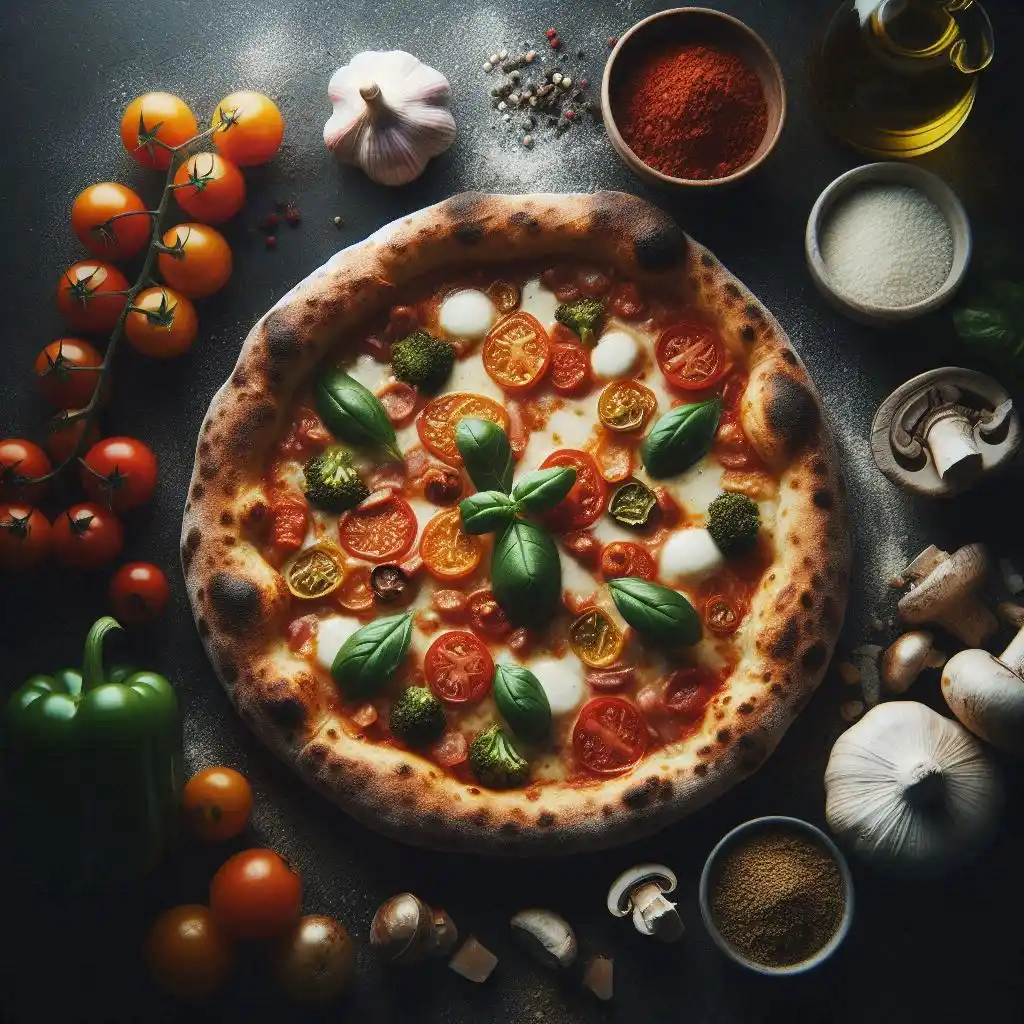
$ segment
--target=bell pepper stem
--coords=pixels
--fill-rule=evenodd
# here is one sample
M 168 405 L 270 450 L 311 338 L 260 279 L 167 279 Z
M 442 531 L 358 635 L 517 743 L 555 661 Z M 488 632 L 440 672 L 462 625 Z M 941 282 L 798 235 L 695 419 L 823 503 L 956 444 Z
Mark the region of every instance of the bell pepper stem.
M 123 629 L 117 620 L 110 616 L 105 616 L 94 622 L 87 635 L 84 648 L 82 676 L 82 692 L 86 693 L 104 683 L 106 679 L 103 662 L 103 646 L 106 635 L 112 631 Z

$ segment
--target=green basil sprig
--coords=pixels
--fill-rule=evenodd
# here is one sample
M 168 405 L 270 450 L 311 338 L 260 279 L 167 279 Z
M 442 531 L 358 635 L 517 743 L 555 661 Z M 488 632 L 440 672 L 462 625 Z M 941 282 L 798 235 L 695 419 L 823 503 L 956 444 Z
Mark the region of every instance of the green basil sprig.
M 315 403 L 317 411 L 330 432 L 338 438 L 354 445 L 371 445 L 381 447 L 398 462 L 402 461 L 394 428 L 383 406 L 377 397 L 348 373 L 337 368 L 330 368 L 320 375 L 315 384 Z
M 500 713 L 514 733 L 527 739 L 541 740 L 550 732 L 552 718 L 548 698 L 535 674 L 525 667 L 511 664 L 499 663 L 496 667 L 493 687 L 495 700 Z
M 538 625 L 548 620 L 555 610 L 561 595 L 561 569 L 559 555 L 553 541 L 544 529 L 529 521 L 516 519 L 499 536 L 494 547 L 491 566 L 493 591 L 498 602 L 512 622 L 523 625 Z
M 335 681 L 347 697 L 358 699 L 374 696 L 391 678 L 399 668 L 410 645 L 412 630 L 412 613 L 402 613 L 377 619 L 358 630 L 347 639 L 333 660 L 331 673 Z
M 681 593 L 642 578 L 624 577 L 609 581 L 608 587 L 617 608 L 625 620 L 647 639 L 657 642 L 690 645 L 697 643 L 701 638 L 702 632 L 700 619 L 694 608 Z
M 507 495 L 512 487 L 514 467 L 512 452 L 506 435 L 500 426 L 489 421 L 474 417 L 466 417 L 459 422 L 456 429 L 456 442 L 458 450 L 464 461 L 467 472 L 478 491 L 499 491 Z
M 659 479 L 680 474 L 694 464 L 709 451 L 718 427 L 722 410 L 722 401 L 716 397 L 699 403 L 678 406 L 660 418 L 654 425 L 643 444 L 642 451 L 643 464 L 650 476 Z
M 496 532 L 503 529 L 514 519 L 517 509 L 516 503 L 505 494 L 495 490 L 478 492 L 459 502 L 459 508 L 463 530 L 470 534 L 482 534 Z
M 512 496 L 521 512 L 538 513 L 551 509 L 565 498 L 576 481 L 577 469 L 570 467 L 555 467 L 547 469 L 541 469 L 526 474 L 515 483 L 512 490 Z

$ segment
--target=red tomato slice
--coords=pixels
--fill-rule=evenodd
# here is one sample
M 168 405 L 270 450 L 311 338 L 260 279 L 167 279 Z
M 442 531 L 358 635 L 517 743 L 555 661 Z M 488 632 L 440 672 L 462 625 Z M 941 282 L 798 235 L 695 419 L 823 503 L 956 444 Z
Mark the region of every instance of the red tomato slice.
M 577 479 L 566 498 L 545 515 L 545 520 L 549 527 L 559 533 L 586 528 L 598 520 L 605 510 L 607 489 L 595 459 L 586 452 L 564 448 L 549 455 L 542 464 L 541 468 L 570 467 L 577 469 Z
M 705 709 L 714 687 L 714 680 L 705 670 L 697 668 L 677 669 L 669 678 L 666 685 L 664 701 L 665 706 L 673 715 L 691 722 L 699 721 L 703 716 Z
M 466 577 L 478 567 L 482 556 L 482 544 L 479 537 L 465 533 L 461 527 L 461 514 L 457 507 L 436 514 L 424 527 L 420 543 L 419 552 L 428 570 L 435 576 L 444 580 L 454 580 Z
M 626 577 L 638 577 L 652 581 L 656 576 L 656 564 L 652 555 L 638 543 L 616 541 L 606 545 L 602 551 L 600 569 L 605 578 Z
M 582 708 L 573 731 L 573 743 L 576 759 L 591 772 L 603 775 L 619 774 L 629 769 L 641 759 L 647 747 L 648 727 L 639 709 L 628 701 L 618 697 L 599 697 L 591 700 Z
M 705 389 L 715 384 L 726 372 L 726 362 L 724 349 L 716 331 L 711 327 L 697 321 L 684 321 L 672 325 L 662 332 L 656 346 L 656 357 L 665 377 L 675 386 L 688 391 Z
M 418 529 L 418 523 L 412 508 L 404 498 L 389 492 L 380 492 L 369 497 L 357 508 L 345 513 L 340 519 L 338 527 L 340 543 L 349 554 L 375 562 L 386 562 L 400 557 L 408 551 L 414 540 Z
M 423 444 L 432 454 L 454 466 L 461 466 L 463 461 L 456 444 L 455 435 L 458 424 L 463 418 L 472 417 L 490 420 L 509 432 L 509 415 L 498 402 L 486 397 L 466 392 L 452 392 L 434 399 L 425 406 L 416 421 L 417 431 Z
M 430 689 L 446 703 L 457 704 L 480 700 L 490 689 L 495 669 L 493 660 L 485 644 L 471 632 L 458 630 L 442 633 L 430 646 L 424 660 L 424 670 Z
M 533 387 L 541 378 L 547 369 L 551 356 L 551 348 L 545 329 L 535 317 L 525 312 L 518 312 L 501 321 L 488 335 L 482 349 L 482 359 L 485 370 L 498 385 L 507 390 L 517 391 Z
M 564 395 L 574 395 L 584 390 L 591 382 L 590 364 L 587 354 L 578 344 L 559 343 L 552 346 L 549 376 L 551 387 L 557 392 Z
M 739 407 L 749 380 L 744 376 L 735 373 L 729 379 L 723 388 L 722 399 L 723 408 L 722 415 L 723 421 L 739 417 Z
M 504 639 L 512 630 L 512 626 L 490 589 L 478 590 L 470 596 L 468 603 L 468 610 L 471 624 L 474 630 L 491 639 Z
M 299 492 L 278 491 L 271 494 L 271 505 L 273 518 L 272 537 L 274 545 L 284 551 L 296 550 L 300 547 L 308 529 L 309 515 L 307 500 Z

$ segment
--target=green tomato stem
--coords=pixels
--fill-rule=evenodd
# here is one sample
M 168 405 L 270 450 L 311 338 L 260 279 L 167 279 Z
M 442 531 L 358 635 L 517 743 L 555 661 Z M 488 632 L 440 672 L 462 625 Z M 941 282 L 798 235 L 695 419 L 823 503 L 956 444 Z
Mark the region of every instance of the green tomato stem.
M 97 620 L 90 629 L 85 642 L 82 675 L 82 692 L 86 693 L 105 682 L 106 678 L 103 663 L 103 643 L 107 634 L 115 630 L 119 631 L 123 628 L 112 616 L 104 616 Z

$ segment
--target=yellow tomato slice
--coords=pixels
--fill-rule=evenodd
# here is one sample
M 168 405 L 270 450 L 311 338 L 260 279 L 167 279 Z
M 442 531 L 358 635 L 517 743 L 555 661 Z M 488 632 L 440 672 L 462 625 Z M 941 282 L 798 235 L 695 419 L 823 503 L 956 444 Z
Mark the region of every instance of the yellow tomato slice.
M 615 663 L 621 654 L 624 644 L 624 634 L 602 610 L 594 608 L 584 612 L 571 623 L 569 635 L 572 648 L 577 657 L 587 665 L 596 668 L 603 668 Z
M 601 393 L 598 404 L 598 413 L 601 423 L 609 430 L 622 433 L 642 430 L 657 408 L 657 400 L 653 392 L 645 386 L 633 380 L 624 380 L 611 383 Z
M 317 599 L 331 593 L 342 585 L 344 574 L 340 553 L 326 545 L 318 544 L 305 549 L 290 563 L 285 574 L 286 582 L 292 594 L 300 599 Z
M 485 370 L 498 385 L 507 390 L 521 390 L 531 387 L 539 381 L 546 371 L 550 362 L 551 348 L 545 329 L 535 317 L 528 313 L 518 312 L 500 322 L 488 335 L 482 348 L 482 359 Z

